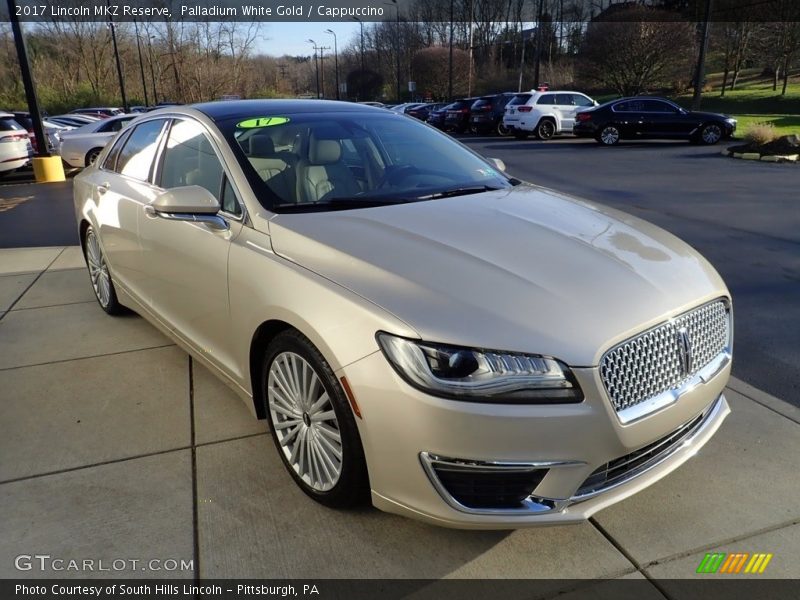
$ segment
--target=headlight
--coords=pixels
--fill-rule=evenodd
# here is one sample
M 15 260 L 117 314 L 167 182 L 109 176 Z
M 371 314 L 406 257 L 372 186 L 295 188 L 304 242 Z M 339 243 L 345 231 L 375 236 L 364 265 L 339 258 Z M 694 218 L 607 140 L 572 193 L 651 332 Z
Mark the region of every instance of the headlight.
M 376 336 L 382 350 L 392 366 L 410 385 L 433 395 L 466 401 L 521 404 L 574 403 L 583 401 L 582 392 L 568 367 L 555 359 L 538 355 L 465 348 L 411 340 L 380 332 Z

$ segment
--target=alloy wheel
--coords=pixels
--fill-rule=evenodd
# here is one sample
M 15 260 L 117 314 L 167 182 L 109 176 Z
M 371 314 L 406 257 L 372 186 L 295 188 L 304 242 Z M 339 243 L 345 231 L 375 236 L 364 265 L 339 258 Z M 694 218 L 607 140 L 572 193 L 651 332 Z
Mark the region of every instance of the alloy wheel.
M 603 144 L 608 145 L 613 145 L 619 142 L 620 136 L 619 130 L 613 126 L 606 126 L 601 132 L 600 136 L 600 140 Z
M 722 133 L 721 129 L 718 125 L 714 124 L 710 124 L 705 126 L 702 130 L 701 134 L 701 138 L 704 143 L 710 145 L 716 144 L 722 137 Z
M 335 486 L 342 472 L 343 449 L 340 429 L 331 399 L 316 371 L 301 355 L 287 351 L 277 355 L 270 366 L 267 381 L 267 395 L 269 410 L 277 441 L 287 461 L 298 477 L 314 491 L 323 492 L 330 490 Z
M 498 124 L 497 129 L 497 133 L 501 136 L 507 136 L 511 133 L 508 127 L 504 125 L 504 124 L 501 120 Z
M 548 120 L 543 120 L 539 125 L 537 129 L 537 133 L 539 138 L 543 140 L 548 140 L 552 138 L 555 133 L 555 126 L 552 121 Z
M 87 234 L 85 242 L 86 246 L 86 257 L 92 284 L 94 291 L 99 302 L 103 308 L 108 308 L 111 300 L 111 283 L 108 268 L 98 241 L 94 231 L 90 230 Z
M 87 156 L 86 161 L 87 166 L 94 165 L 100 153 L 100 149 L 94 149 L 89 152 Z

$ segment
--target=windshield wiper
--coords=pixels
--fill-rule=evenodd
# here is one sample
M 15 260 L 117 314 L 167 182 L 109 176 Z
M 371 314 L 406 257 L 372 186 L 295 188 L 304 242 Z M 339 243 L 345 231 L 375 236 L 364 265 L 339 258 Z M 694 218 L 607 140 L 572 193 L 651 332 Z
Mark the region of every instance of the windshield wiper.
M 444 198 L 474 194 L 503 189 L 501 188 L 485 185 L 478 186 L 465 186 L 457 187 L 429 194 L 416 197 L 415 200 L 424 200 Z
M 333 198 L 319 202 L 289 203 L 282 203 L 273 205 L 273 208 L 279 209 L 290 212 L 320 211 L 335 210 L 345 210 L 353 208 L 364 208 L 400 204 L 415 201 L 417 199 L 396 199 L 360 197 L 343 197 L 341 198 Z

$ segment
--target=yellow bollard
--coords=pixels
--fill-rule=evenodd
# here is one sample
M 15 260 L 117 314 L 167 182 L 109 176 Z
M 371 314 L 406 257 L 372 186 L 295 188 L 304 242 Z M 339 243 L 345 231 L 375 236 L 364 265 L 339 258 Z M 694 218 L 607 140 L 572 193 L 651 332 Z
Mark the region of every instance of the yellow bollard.
M 65 181 L 65 176 L 63 168 L 62 160 L 60 156 L 53 156 L 49 157 L 33 157 L 32 162 L 36 183 Z

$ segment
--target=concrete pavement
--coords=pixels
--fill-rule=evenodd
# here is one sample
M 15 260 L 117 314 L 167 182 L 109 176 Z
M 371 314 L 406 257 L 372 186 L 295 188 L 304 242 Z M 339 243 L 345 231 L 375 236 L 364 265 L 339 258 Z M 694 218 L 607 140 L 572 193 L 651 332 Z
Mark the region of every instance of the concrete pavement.
M 800 453 L 800 421 L 795 408 L 738 380 L 725 392 L 734 411 L 713 440 L 696 457 L 660 483 L 578 525 L 503 532 L 460 531 L 437 528 L 369 509 L 347 512 L 334 511 L 313 503 L 295 486 L 279 461 L 264 423 L 253 419 L 240 399 L 139 316 L 109 317 L 97 306 L 77 247 L 0 250 L 0 507 L 0 578 L 64 576 L 186 577 L 331 578 L 659 578 L 691 579 L 706 551 L 774 553 L 766 574 L 771 577 L 796 578 L 800 567 L 800 479 L 796 475 L 796 458 Z M 15 556 L 38 553 L 67 558 L 192 561 L 193 572 L 147 571 L 132 567 L 110 573 L 16 571 Z

